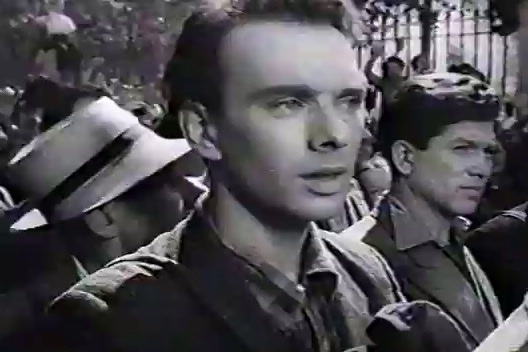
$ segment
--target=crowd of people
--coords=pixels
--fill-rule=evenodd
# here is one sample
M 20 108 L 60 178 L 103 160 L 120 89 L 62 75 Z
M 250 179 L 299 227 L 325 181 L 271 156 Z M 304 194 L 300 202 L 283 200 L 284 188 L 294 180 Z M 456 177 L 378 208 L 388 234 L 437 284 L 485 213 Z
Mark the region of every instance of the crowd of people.
M 407 63 L 398 57 L 404 43 L 398 40 L 396 53 L 382 62 L 381 76 L 372 71 L 383 50 L 374 43 L 371 58 L 362 69 L 344 28 L 348 19 L 339 2 L 250 0 L 198 6 L 186 20 L 166 63 L 159 29 L 143 37 L 145 46 L 138 51 L 130 37 L 120 44 L 107 39 L 119 25 L 108 27 L 57 0 L 44 2 L 44 12 L 10 26 L 26 25 L 27 50 L 19 52 L 21 69 L 5 79 L 11 82 L 0 94 L 8 109 L 0 110 L 0 227 L 0 351 L 129 352 L 164 351 L 339 352 L 349 351 L 410 352 L 527 351 L 528 338 L 525 296 L 528 286 L 524 271 L 527 266 L 528 177 L 524 154 L 528 121 L 519 102 L 505 102 L 478 70 L 465 62 L 454 63 L 445 73 L 430 67 L 425 53 Z M 135 86 L 139 99 L 123 99 L 116 86 Z M 88 44 L 101 34 L 104 46 Z M 110 1 L 111 11 L 124 11 Z M 130 58 L 130 66 L 123 65 L 123 57 Z M 119 21 L 107 13 L 107 21 Z

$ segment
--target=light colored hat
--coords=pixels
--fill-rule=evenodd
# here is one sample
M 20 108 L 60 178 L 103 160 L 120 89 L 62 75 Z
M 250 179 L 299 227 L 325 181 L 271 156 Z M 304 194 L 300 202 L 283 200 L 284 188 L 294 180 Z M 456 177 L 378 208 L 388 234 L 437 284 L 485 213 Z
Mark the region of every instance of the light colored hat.
M 111 201 L 128 190 L 141 181 L 152 175 L 190 151 L 188 143 L 184 140 L 170 140 L 160 137 L 146 127 L 140 124 L 136 117 L 121 108 L 109 98 L 104 97 L 80 109 L 39 136 L 19 152 L 10 162 L 7 170 L 9 179 L 19 188 L 25 192 L 27 196 L 37 207 L 43 203 L 50 204 L 53 211 L 53 221 L 70 219 L 86 213 Z

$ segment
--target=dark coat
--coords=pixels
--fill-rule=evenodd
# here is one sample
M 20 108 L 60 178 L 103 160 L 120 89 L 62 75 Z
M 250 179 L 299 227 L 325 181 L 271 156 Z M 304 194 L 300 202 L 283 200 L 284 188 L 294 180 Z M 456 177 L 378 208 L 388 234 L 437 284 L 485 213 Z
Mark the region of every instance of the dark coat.
M 189 220 L 183 222 L 172 232 L 160 236 L 153 243 L 130 256 L 122 258 L 76 285 L 51 306 L 50 317 L 57 325 L 59 347 L 53 350 L 130 352 L 149 351 L 155 352 L 174 351 L 211 351 L 221 347 L 221 351 L 291 351 L 291 345 L 275 327 L 257 303 L 248 289 L 244 275 L 232 259 L 219 258 L 204 239 L 207 228 L 198 216 L 191 216 Z M 374 314 L 386 304 L 397 302 L 401 298 L 388 269 L 371 248 L 359 242 L 351 243 L 349 248 L 339 246 L 339 236 L 328 233 L 328 237 L 323 237 L 324 242 L 355 281 L 356 289 L 335 295 L 334 319 L 343 349 L 367 344 L 366 328 Z
M 59 294 L 76 282 L 79 278 L 74 262 L 63 242 L 53 228 L 48 226 L 17 233 L 3 234 L 0 239 L 0 351 L 39 351 L 38 344 L 32 344 L 47 327 L 44 321 L 44 307 Z
M 398 250 L 395 238 L 397 231 L 421 231 L 415 227 L 405 226 L 400 222 L 396 227 L 394 221 L 396 211 L 387 200 L 381 205 L 377 224 L 362 240 L 377 249 L 387 259 L 388 263 L 392 267 L 406 297 L 411 300 L 426 300 L 438 305 L 455 320 L 475 347 L 487 336 L 502 319 L 492 290 L 485 278 L 472 259 L 469 252 L 465 251 L 466 260 L 472 268 L 478 277 L 478 284 L 484 298 L 480 298 L 472 287 L 472 279 L 465 276 L 449 260 L 446 256 L 441 254 L 434 243 L 427 243 L 404 250 Z M 482 308 L 482 320 L 474 319 L 475 315 L 468 310 L 467 302 L 461 299 L 461 294 L 466 299 L 474 300 L 474 305 Z
M 178 211 L 178 195 L 171 195 L 172 192 L 182 193 L 181 198 L 191 197 L 189 202 L 197 196 L 198 191 L 192 192 L 191 185 L 180 184 L 181 176 L 168 179 L 171 174 L 164 173 L 155 176 L 138 185 L 117 199 L 83 217 L 60 223 L 27 230 L 3 234 L 0 238 L 0 350 L 13 352 L 39 350 L 38 336 L 44 335 L 48 325 L 44 318 L 45 308 L 52 300 L 82 278 L 83 274 L 94 272 L 110 261 L 149 243 L 160 233 L 172 229 L 184 214 Z M 78 259 L 82 267 L 75 264 L 73 255 Z
M 55 334 L 48 335 L 42 346 L 54 351 L 148 352 L 179 351 L 185 352 L 204 351 L 291 352 L 295 351 L 258 305 L 249 290 L 240 267 L 232 264 L 237 261 L 215 252 L 204 236 L 208 231 L 200 217 L 192 215 L 171 232 L 161 235 L 152 243 L 133 254 L 119 259 L 102 270 L 83 280 L 56 300 L 50 308 L 50 323 L 55 324 Z M 427 302 L 405 303 L 391 270 L 377 252 L 370 247 L 349 237 L 316 230 L 324 252 L 349 275 L 340 276 L 342 288 L 336 291 L 331 300 L 329 314 L 341 346 L 331 352 L 353 351 L 367 351 L 365 338 L 367 334 L 375 345 L 368 347 L 368 351 L 383 352 L 405 351 L 410 352 L 469 352 L 471 347 L 456 323 L 438 307 Z
M 528 203 L 525 203 L 509 211 L 504 212 L 470 233 L 466 245 L 471 251 L 489 279 L 499 299 L 503 313 L 506 316 L 513 312 L 523 301 L 524 296 L 528 291 L 528 217 L 527 213 Z

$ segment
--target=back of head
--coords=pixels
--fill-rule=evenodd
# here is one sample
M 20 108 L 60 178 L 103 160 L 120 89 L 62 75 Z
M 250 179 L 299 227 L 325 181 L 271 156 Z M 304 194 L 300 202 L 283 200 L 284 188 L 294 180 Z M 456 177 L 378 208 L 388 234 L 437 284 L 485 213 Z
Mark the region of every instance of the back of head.
M 172 57 L 167 66 L 164 78 L 165 96 L 169 101 L 169 113 L 174 115 L 180 109 L 182 102 L 188 100 L 200 103 L 209 109 L 218 109 L 220 105 L 221 88 L 219 82 L 223 78 L 218 56 L 222 41 L 234 28 L 250 21 L 266 20 L 317 23 L 329 24 L 341 30 L 347 21 L 347 12 L 341 0 L 317 0 L 313 1 L 299 0 L 234 0 L 223 5 L 213 4 L 204 4 L 186 20 Z M 354 3 L 357 7 L 364 0 L 355 0 Z
M 389 74 L 389 64 L 393 63 L 399 66 L 403 72 L 406 66 L 403 60 L 396 56 L 389 56 L 382 64 L 382 76 L 383 78 L 387 78 Z
M 466 121 L 479 122 L 490 122 L 495 120 L 499 115 L 501 105 L 498 95 L 489 85 L 471 76 L 452 73 L 435 73 L 415 77 L 404 83 L 397 94 L 394 103 L 385 109 L 379 123 L 379 147 L 387 158 L 391 159 L 391 149 L 394 142 L 401 140 L 409 143 L 416 148 L 423 150 L 427 149 L 430 140 L 435 137 L 441 135 L 444 129 L 451 125 Z

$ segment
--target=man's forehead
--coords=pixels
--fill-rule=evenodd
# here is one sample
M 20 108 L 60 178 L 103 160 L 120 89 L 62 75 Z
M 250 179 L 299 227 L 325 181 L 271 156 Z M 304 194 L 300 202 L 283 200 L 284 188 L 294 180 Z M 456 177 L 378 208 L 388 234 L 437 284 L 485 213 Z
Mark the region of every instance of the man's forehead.
M 289 85 L 293 84 L 322 85 L 314 89 L 337 88 L 364 88 L 366 80 L 358 68 L 355 53 L 347 39 L 339 32 L 330 26 L 279 22 L 252 22 L 239 27 L 227 36 L 223 43 L 221 56 L 223 68 L 227 75 L 236 80 L 246 80 L 250 78 L 255 83 L 266 85 Z
M 480 142 L 484 143 L 495 141 L 496 136 L 494 130 L 494 125 L 493 121 L 464 121 L 447 126 L 441 135 L 446 139 L 454 141 L 463 141 L 479 143 Z

